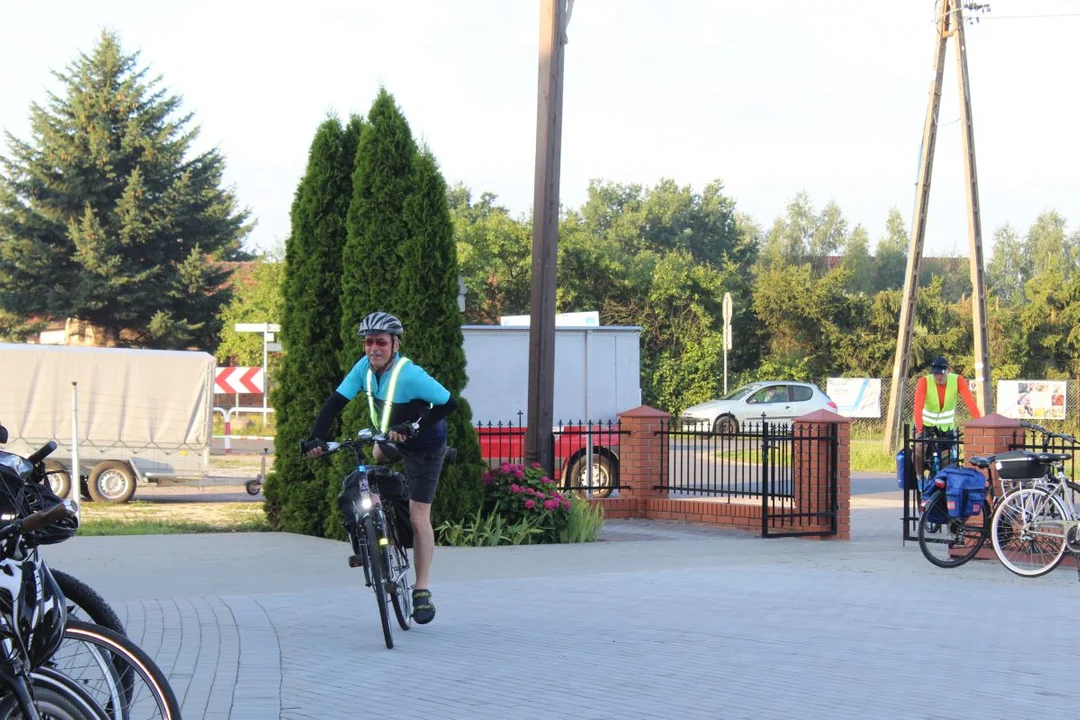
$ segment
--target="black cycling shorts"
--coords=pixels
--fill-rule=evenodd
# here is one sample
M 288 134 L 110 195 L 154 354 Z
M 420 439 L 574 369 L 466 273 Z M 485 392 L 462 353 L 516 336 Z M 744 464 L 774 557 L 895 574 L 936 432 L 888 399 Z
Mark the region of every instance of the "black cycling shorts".
M 414 501 L 429 504 L 433 502 L 441 473 L 446 447 L 444 443 L 435 449 L 412 452 L 401 450 L 401 455 L 409 482 L 409 498 Z

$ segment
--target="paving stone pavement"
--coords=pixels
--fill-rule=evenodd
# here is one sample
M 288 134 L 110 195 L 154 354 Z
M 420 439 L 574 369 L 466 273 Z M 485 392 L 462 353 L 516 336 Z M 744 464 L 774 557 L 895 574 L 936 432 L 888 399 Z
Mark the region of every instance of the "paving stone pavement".
M 942 717 L 1021 718 L 1074 712 L 1079 698 L 1067 674 L 1080 640 L 1076 609 L 1080 586 L 1072 559 L 1049 577 L 1027 580 L 1013 576 L 995 561 L 976 561 L 956 570 L 938 570 L 923 559 L 916 544 L 901 545 L 896 503 L 870 498 L 853 511 L 853 539 L 848 542 L 761 538 L 732 531 L 649 521 L 609 521 L 602 542 L 583 545 L 509 548 L 439 548 L 432 587 L 438 614 L 433 624 L 395 633 L 395 650 L 385 649 L 372 592 L 362 586 L 362 574 L 346 567 L 346 544 L 285 534 L 80 538 L 47 549 L 46 560 L 90 583 L 114 605 L 132 636 L 166 671 L 188 718 L 301 719 L 372 716 L 480 719 L 527 718 L 938 718 Z

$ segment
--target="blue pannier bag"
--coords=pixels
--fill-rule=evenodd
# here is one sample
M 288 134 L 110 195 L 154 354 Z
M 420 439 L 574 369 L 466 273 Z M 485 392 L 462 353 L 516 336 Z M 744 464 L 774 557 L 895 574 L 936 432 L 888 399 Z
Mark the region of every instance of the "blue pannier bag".
M 901 449 L 896 454 L 896 475 L 899 489 L 903 490 L 907 489 L 906 476 L 906 449 Z
M 944 477 L 946 484 L 946 497 L 948 516 L 956 518 L 968 517 L 981 514 L 986 490 L 986 477 L 976 469 L 950 466 L 938 473 L 937 477 Z
M 949 521 L 949 517 L 946 513 L 946 510 L 944 498 L 939 499 L 939 501 L 928 507 L 927 503 L 937 490 L 935 482 L 936 477 L 927 476 L 919 478 L 920 502 L 920 509 L 923 514 L 927 516 L 928 522 L 939 524 L 944 524 Z

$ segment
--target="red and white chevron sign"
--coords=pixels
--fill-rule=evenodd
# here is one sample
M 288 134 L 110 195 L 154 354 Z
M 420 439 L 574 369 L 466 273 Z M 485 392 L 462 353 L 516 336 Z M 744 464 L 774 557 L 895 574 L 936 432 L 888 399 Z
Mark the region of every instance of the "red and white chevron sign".
M 263 390 L 263 369 L 259 367 L 219 367 L 216 372 L 215 385 L 215 392 L 226 394 L 248 393 L 261 394 Z

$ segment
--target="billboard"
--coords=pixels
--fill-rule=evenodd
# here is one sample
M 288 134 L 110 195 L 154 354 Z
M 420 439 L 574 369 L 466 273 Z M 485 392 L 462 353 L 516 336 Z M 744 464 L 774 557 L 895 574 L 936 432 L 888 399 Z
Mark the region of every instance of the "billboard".
M 881 394 L 881 380 L 877 378 L 831 378 L 827 379 L 826 395 L 837 404 L 838 414 L 853 418 L 881 418 L 880 398 Z
M 1067 380 L 1003 380 L 998 382 L 996 411 L 1012 419 L 1065 419 L 1067 408 Z

